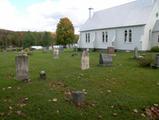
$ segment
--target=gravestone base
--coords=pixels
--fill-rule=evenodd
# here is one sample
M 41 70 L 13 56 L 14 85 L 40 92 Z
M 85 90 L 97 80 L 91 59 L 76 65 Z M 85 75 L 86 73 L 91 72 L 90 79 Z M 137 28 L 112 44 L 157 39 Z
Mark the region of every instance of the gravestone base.
M 28 60 L 28 56 L 26 55 L 21 54 L 21 55 L 16 56 L 16 79 L 19 80 L 24 81 L 28 81 L 29 79 L 29 75 Z

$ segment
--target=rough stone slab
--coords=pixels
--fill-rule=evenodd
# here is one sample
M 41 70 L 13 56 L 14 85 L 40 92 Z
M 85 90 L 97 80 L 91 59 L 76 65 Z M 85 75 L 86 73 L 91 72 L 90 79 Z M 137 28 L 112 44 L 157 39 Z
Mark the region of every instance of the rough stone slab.
M 28 60 L 28 56 L 26 55 L 20 55 L 16 56 L 16 79 L 19 80 L 28 80 L 29 78 L 29 73 Z
M 89 54 L 87 50 L 84 50 L 82 54 L 81 63 L 81 69 L 84 70 L 89 69 L 90 68 L 89 61 Z

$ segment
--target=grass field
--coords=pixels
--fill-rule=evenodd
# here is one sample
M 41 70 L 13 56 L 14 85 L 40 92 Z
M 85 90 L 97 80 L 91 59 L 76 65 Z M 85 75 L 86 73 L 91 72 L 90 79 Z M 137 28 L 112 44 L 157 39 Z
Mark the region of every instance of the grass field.
M 53 59 L 51 52 L 46 53 L 40 52 L 34 52 L 29 58 L 29 67 L 31 82 L 29 83 L 25 83 L 15 80 L 15 59 L 16 53 L 11 52 L 7 53 L 0 53 L 0 120 L 99 120 L 146 120 L 146 118 L 141 116 L 145 108 L 154 104 L 159 104 L 159 86 L 156 84 L 159 83 L 159 70 L 157 69 L 145 68 L 139 67 L 135 60 L 131 58 L 133 53 L 118 52 L 116 57 L 113 58 L 113 67 L 102 67 L 98 66 L 98 62 L 99 54 L 95 52 L 90 53 L 90 64 L 91 68 L 85 71 L 81 71 L 80 66 L 80 52 L 78 56 L 71 57 L 72 51 L 68 50 L 61 54 L 60 59 Z M 87 92 L 86 99 L 87 105 L 81 108 L 78 108 L 73 104 L 65 100 L 64 92 L 68 89 L 73 90 L 81 90 L 85 89 Z M 41 70 L 45 70 L 47 74 L 47 80 L 43 81 L 39 80 L 39 73 Z M 57 102 L 49 101 L 57 97 Z M 139 112 L 135 113 L 132 111 L 136 108 Z

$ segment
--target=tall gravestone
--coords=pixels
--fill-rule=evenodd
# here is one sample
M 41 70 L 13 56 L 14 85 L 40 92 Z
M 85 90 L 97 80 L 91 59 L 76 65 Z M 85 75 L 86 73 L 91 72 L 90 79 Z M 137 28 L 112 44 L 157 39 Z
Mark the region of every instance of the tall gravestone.
M 16 78 L 17 80 L 21 80 L 24 81 L 29 79 L 29 73 L 28 60 L 28 56 L 24 54 L 19 54 L 21 55 L 17 55 L 16 58 Z
M 84 50 L 82 54 L 81 63 L 81 69 L 84 70 L 89 69 L 90 68 L 89 63 L 89 55 L 88 50 Z
M 59 57 L 59 48 L 55 48 L 54 47 L 53 52 L 54 59 L 58 59 Z
M 137 59 L 139 58 L 139 54 L 138 49 L 136 46 L 134 49 L 134 58 Z
M 106 54 L 102 53 L 100 53 L 99 60 L 99 64 L 105 66 L 112 66 L 112 60 L 113 60 L 111 55 Z

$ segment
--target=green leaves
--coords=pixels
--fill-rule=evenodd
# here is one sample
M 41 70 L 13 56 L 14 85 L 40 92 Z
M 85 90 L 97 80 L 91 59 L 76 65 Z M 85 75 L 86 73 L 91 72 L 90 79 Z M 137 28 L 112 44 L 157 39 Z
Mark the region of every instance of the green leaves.
M 75 38 L 74 32 L 74 28 L 72 22 L 67 18 L 61 18 L 57 26 L 56 33 L 56 44 L 61 45 L 63 45 L 72 44 Z

